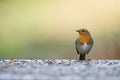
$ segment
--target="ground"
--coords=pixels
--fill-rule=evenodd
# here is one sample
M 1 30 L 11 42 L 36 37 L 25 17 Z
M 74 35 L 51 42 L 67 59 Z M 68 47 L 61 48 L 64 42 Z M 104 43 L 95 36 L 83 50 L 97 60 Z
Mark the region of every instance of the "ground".
M 2 59 L 1 61 L 0 59 L 0 80 L 120 80 L 120 60 L 87 60 L 83 61 L 71 60 L 39 60 L 27 59 L 29 60 L 22 59 L 6 60 Z

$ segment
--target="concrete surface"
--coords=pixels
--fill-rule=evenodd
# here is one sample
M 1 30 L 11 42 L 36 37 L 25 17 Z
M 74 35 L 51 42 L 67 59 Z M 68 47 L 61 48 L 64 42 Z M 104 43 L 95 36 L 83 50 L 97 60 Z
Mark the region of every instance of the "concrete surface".
M 0 60 L 0 80 L 120 80 L 120 60 L 88 60 L 84 61 L 70 60 L 34 60 L 30 59 L 26 60 L 25 59 L 3 60 L 4 59 Z

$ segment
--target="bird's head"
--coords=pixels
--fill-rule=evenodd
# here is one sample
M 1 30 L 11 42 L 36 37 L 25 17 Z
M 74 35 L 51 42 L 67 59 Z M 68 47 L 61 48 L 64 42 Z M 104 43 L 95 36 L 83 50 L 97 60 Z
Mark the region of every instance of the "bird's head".
M 80 29 L 75 31 L 79 33 L 79 35 L 85 36 L 83 35 L 90 35 L 88 30 L 86 29 Z

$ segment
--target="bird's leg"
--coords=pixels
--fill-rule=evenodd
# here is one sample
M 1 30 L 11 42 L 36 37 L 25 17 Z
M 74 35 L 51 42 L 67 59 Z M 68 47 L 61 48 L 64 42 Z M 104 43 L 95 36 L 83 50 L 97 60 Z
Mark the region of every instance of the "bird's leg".
M 80 54 L 79 60 L 85 60 L 85 58 L 86 54 Z

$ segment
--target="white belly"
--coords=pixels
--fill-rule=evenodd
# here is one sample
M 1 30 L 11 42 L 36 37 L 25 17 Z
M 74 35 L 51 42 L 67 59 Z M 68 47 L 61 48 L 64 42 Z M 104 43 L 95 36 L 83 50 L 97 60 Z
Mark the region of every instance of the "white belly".
M 85 50 L 89 47 L 88 46 L 85 42 L 83 46 L 81 46 L 83 50 Z
M 90 50 L 91 49 L 91 45 L 89 45 L 86 43 L 83 44 L 85 45 L 77 45 L 78 50 L 80 53 L 81 54 L 87 54 Z

